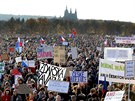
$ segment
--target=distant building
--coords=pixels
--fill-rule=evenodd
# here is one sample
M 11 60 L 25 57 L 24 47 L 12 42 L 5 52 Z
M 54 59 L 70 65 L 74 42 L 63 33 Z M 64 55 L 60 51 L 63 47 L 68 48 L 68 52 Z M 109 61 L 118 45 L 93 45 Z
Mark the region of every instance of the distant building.
M 66 10 L 65 10 L 63 19 L 66 20 L 77 20 L 77 11 L 75 9 L 75 13 L 72 13 L 72 9 L 70 9 L 70 13 L 67 8 L 66 6 Z

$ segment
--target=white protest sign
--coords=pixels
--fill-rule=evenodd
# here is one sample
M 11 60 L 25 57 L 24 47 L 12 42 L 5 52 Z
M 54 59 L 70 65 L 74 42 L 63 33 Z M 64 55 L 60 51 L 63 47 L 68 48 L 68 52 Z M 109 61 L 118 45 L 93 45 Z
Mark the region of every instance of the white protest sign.
M 17 63 L 20 62 L 22 62 L 22 58 L 20 57 L 16 57 L 15 59 Z
M 78 56 L 77 52 L 77 48 L 75 47 L 71 47 L 72 59 L 76 59 Z
M 85 83 L 83 82 L 87 83 L 87 71 L 70 71 L 70 81 L 73 83 Z
M 121 101 L 124 93 L 124 91 L 113 91 L 111 92 L 107 92 L 105 97 L 104 101 Z
M 125 83 L 129 83 L 129 80 L 124 78 L 125 74 L 124 76 L 125 69 L 125 65 L 121 63 L 113 62 L 115 61 L 110 61 L 102 59 L 100 59 L 99 70 L 99 75 L 98 79 L 102 81 L 104 81 L 104 76 L 106 76 L 106 81 L 112 82 Z M 131 85 L 132 84 L 135 84 L 135 80 L 130 80 Z
M 68 46 L 68 42 L 62 42 L 62 45 L 67 46 Z
M 66 71 L 66 68 L 58 67 L 53 65 L 42 63 L 40 64 L 39 73 L 39 77 L 38 75 L 39 80 L 38 78 L 39 84 L 44 84 L 49 85 L 47 84 L 49 80 L 56 80 L 63 81 Z
M 53 91 L 63 93 L 68 93 L 69 86 L 69 82 L 62 81 L 50 80 L 49 81 L 48 86 L 48 90 L 51 91 Z
M 116 43 L 125 44 L 135 44 L 135 37 L 116 37 L 115 40 Z
M 123 61 L 132 60 L 133 49 L 131 48 L 125 48 L 111 47 L 105 47 L 104 50 L 104 59 L 112 61 Z
M 125 78 L 134 78 L 135 74 L 134 76 L 135 70 L 135 62 L 133 61 L 126 61 L 125 64 Z

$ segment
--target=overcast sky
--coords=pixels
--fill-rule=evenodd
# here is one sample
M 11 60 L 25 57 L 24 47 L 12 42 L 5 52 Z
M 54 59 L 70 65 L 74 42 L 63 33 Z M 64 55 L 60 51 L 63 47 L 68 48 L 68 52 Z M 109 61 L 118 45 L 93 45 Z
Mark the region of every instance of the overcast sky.
M 135 0 L 0 0 L 0 14 L 6 14 L 25 15 L 37 15 L 50 16 L 63 17 L 64 14 L 64 10 L 66 9 L 66 5 L 68 8 L 69 11 L 71 7 L 72 8 L 72 12 L 74 12 L 76 8 L 77 10 L 79 20 L 80 19 L 95 19 L 110 20 L 114 20 L 135 22 Z

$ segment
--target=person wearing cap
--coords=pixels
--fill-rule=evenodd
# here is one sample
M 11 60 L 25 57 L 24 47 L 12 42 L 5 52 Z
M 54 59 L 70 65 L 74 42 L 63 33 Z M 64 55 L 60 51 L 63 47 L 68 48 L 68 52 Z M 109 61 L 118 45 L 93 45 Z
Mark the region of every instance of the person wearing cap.
M 54 93 L 50 91 L 48 94 L 48 97 L 50 97 L 46 100 L 49 101 L 55 101 L 54 94 Z
M 19 95 L 18 94 L 16 89 L 13 90 L 13 95 L 11 96 L 11 100 L 9 101 L 22 101 L 22 97 Z

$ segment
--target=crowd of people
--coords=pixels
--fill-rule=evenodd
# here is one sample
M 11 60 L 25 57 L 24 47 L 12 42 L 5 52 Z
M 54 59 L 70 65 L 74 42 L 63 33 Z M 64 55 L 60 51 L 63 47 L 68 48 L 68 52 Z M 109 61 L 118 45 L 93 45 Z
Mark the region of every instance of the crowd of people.
M 70 38 L 68 35 L 64 34 L 62 35 L 68 43 L 66 47 L 66 62 L 65 64 L 56 64 L 58 65 L 62 67 L 73 67 L 73 70 L 83 71 L 87 71 L 88 73 L 88 79 L 87 83 L 70 83 L 70 84 L 69 89 L 67 94 L 50 91 L 47 90 L 47 86 L 45 85 L 41 85 L 37 83 L 38 77 L 37 73 L 40 66 L 40 61 L 42 61 L 49 64 L 56 65 L 53 60 L 54 59 L 46 59 L 38 60 L 37 57 L 36 49 L 40 46 L 40 42 L 39 42 L 41 37 L 45 40 L 45 44 L 47 45 L 54 46 L 61 46 L 62 44 L 61 40 L 59 40 L 59 34 L 36 34 L 38 35 L 32 34 L 1 34 L 0 37 L 0 54 L 7 53 L 9 57 L 9 60 L 2 60 L 0 61 L 5 63 L 4 73 L 1 73 L 0 80 L 0 101 L 104 101 L 105 95 L 107 91 L 114 91 L 125 90 L 124 96 L 122 101 L 127 101 L 128 95 L 127 85 L 126 84 L 116 83 L 112 83 L 110 86 L 108 82 L 107 85 L 107 89 L 104 93 L 103 90 L 103 82 L 98 83 L 99 58 L 103 58 L 103 51 L 105 46 L 111 47 L 120 46 L 120 45 L 115 43 L 114 38 L 114 36 L 110 36 L 90 35 L 77 35 L 73 38 Z M 21 56 L 23 61 L 24 60 L 34 60 L 35 62 L 35 66 L 34 70 L 22 66 L 20 62 L 16 64 L 15 58 Z M 20 53 L 16 51 L 12 52 L 11 52 L 7 49 L 10 47 L 15 47 L 15 44 L 18 38 L 23 39 L 24 45 L 22 51 Z M 19 94 L 17 90 L 17 87 L 21 84 L 27 84 L 27 85 L 31 90 L 32 91 L 28 94 Z M 78 57 L 77 59 L 72 59 L 72 56 L 67 54 L 70 52 L 71 46 L 76 47 L 77 47 Z M 20 72 L 22 76 L 17 79 L 17 84 L 15 84 L 15 76 L 11 73 L 13 73 L 13 69 L 17 69 Z M 135 92 L 135 86 L 131 84 L 131 90 Z M 64 81 L 68 81 L 70 82 L 70 77 L 65 77 Z M 126 46 L 125 44 L 125 47 L 132 47 L 130 46 Z M 133 93 L 134 95 L 134 92 L 130 92 Z M 107 43 L 104 42 L 107 41 Z

